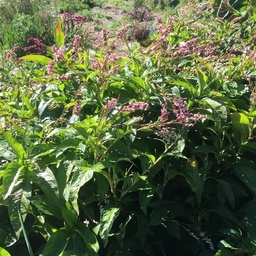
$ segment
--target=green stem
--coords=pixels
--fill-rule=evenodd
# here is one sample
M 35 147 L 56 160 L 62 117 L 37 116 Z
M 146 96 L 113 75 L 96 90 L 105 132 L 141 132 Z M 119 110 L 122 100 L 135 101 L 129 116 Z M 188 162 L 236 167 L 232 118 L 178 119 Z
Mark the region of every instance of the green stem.
M 34 256 L 34 254 L 32 250 L 31 246 L 29 242 L 25 228 L 23 222 L 20 211 L 19 207 L 17 210 L 18 210 L 19 221 L 20 221 L 23 233 L 25 240 L 29 253 L 30 256 Z

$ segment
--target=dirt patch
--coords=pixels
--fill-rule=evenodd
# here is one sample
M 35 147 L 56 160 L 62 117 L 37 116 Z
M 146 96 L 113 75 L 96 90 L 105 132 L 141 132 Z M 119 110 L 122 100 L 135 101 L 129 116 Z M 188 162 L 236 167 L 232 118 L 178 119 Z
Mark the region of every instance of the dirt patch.
M 132 42 L 136 41 L 136 37 L 134 37 L 133 30 L 136 29 L 141 29 L 141 32 L 146 34 L 149 33 L 152 28 L 155 21 L 159 15 L 158 13 L 154 13 L 147 9 L 140 8 L 132 9 L 132 3 L 127 3 L 125 10 L 123 6 L 119 6 L 114 4 L 107 3 L 101 8 L 96 8 L 92 9 L 91 13 L 92 13 L 90 21 L 85 24 L 85 30 L 87 34 L 88 40 L 89 45 L 96 50 L 100 49 L 103 46 L 112 41 L 113 47 L 122 49 L 127 48 L 123 41 L 128 39 Z M 125 38 L 120 34 L 125 33 L 126 29 L 127 37 Z

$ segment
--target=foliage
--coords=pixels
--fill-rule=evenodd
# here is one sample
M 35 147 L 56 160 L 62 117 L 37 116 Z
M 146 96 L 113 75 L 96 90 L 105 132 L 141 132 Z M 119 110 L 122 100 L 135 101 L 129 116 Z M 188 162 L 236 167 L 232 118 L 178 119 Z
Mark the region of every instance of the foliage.
M 255 213 L 256 207 L 255 119 L 256 115 L 255 100 L 255 51 L 254 47 L 255 17 L 250 5 L 246 5 L 246 20 L 243 12 L 233 20 L 215 18 L 210 3 L 192 1 L 166 23 L 159 18 L 155 26 L 150 44 L 143 47 L 135 42 L 128 43 L 126 52 L 113 46 L 113 41 L 104 41 L 99 52 L 85 49 L 81 35 L 75 35 L 71 44 L 67 45 L 63 25 L 60 21 L 55 28 L 55 44 L 49 48 L 46 55 L 32 54 L 7 60 L 1 71 L 0 114 L 0 252 L 4 255 L 69 255 L 167 255 L 171 252 L 175 255 L 209 256 L 234 255 L 254 255 L 256 251 Z M 126 26 L 117 31 L 117 38 L 125 39 L 130 26 Z

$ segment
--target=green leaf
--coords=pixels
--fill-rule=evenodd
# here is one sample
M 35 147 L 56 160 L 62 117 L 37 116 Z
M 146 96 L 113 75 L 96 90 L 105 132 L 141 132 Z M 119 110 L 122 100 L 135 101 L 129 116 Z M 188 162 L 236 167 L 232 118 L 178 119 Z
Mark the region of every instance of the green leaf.
M 131 77 L 129 78 L 140 86 L 140 87 L 145 88 L 146 88 L 145 81 L 140 77 Z
M 139 191 L 139 200 L 140 206 L 144 214 L 147 215 L 147 211 L 148 205 L 152 198 L 154 194 L 153 191 L 149 190 L 141 190 L 143 191 Z
M 55 40 L 57 47 L 60 47 L 65 45 L 65 35 L 61 27 L 62 23 L 61 21 L 59 22 L 58 23 L 55 28 Z
M 46 65 L 48 65 L 52 59 L 43 55 L 32 54 L 30 55 L 26 55 L 19 58 L 22 60 L 31 61 L 36 63 L 40 63 Z
M 58 230 L 57 230 L 50 238 L 48 242 L 47 242 L 43 252 L 43 256 L 47 256 L 60 255 L 64 251 L 67 244 L 68 240 L 72 234 L 70 230 L 66 228 L 62 228 Z
M 249 160 L 245 159 L 242 159 L 238 161 L 234 166 L 235 173 L 238 178 L 250 189 L 254 196 L 255 198 L 256 196 L 256 164 L 253 162 Z
M 27 155 L 22 145 L 23 144 L 21 144 L 15 140 L 16 139 L 12 136 L 12 132 L 11 131 L 7 131 L 6 133 L 5 131 L 5 138 L 8 143 L 14 151 L 18 158 L 21 160 L 27 157 Z
M 115 207 L 111 205 L 106 205 L 108 206 L 105 206 L 102 212 L 102 213 L 99 226 L 99 234 L 100 236 L 103 240 L 105 246 L 107 245 L 109 233 L 116 218 L 119 216 L 120 210 L 118 207 Z
M 97 193 L 99 196 L 99 198 L 100 202 L 104 202 L 109 191 L 109 182 L 107 178 L 100 172 L 101 173 L 97 174 L 96 178 L 97 188 Z
M 11 255 L 8 251 L 1 247 L 0 248 L 0 255 L 3 256 L 11 256 Z
M 226 196 L 227 199 L 232 208 L 234 209 L 235 203 L 235 197 L 234 192 L 230 184 L 224 180 L 218 179 L 217 181 L 222 187 L 225 194 L 225 195 L 222 196 Z
M 70 206 L 68 202 L 66 202 L 66 206 L 64 208 L 62 205 L 61 210 L 63 218 L 69 227 L 73 228 L 74 226 L 75 228 L 78 218 L 78 217 L 72 210 L 74 209 L 71 209 L 71 204 Z M 68 205 L 68 209 L 67 207 Z
M 197 91 L 194 85 L 192 84 L 187 80 L 180 77 L 176 77 L 176 80 L 172 81 L 167 81 L 167 83 L 181 87 L 189 91 L 192 95 L 192 96 L 196 96 L 197 95 Z
M 44 213 L 44 214 L 51 215 L 57 218 L 62 219 L 62 214 L 61 216 L 59 205 L 55 203 L 55 201 L 48 197 L 44 195 L 34 195 L 34 196 L 30 198 L 31 203 L 40 211 Z
M 5 159 L 10 161 L 15 159 L 16 155 L 10 150 L 12 148 L 10 148 L 8 143 L 5 140 L 1 141 L 0 142 L 0 157 L 6 158 Z
M 150 154 L 145 154 L 141 156 L 140 157 L 142 170 L 143 174 L 145 174 L 155 162 L 155 156 Z
M 225 248 L 218 250 L 218 252 L 213 256 L 234 256 L 234 252 L 233 254 L 232 250 Z
M 46 181 L 46 182 L 50 187 L 51 191 L 55 193 L 57 197 L 59 196 L 59 192 L 58 185 L 57 181 L 53 173 L 50 168 L 46 167 L 44 172 L 41 172 L 37 175 L 40 177 L 44 180 Z
M 200 96 L 204 93 L 207 86 L 207 77 L 203 72 L 201 69 L 197 68 L 198 86 L 199 84 L 198 91 L 198 96 Z
M 218 116 L 223 119 L 226 120 L 227 118 L 227 109 L 224 103 L 222 102 L 217 101 L 207 97 L 205 97 L 201 100 L 205 102 L 206 102 L 217 115 Z
M 56 151 L 56 158 L 57 158 L 61 155 L 67 150 L 70 149 L 74 149 L 78 148 L 78 146 L 81 141 L 82 140 L 78 139 L 72 138 L 73 139 L 68 139 L 62 142 L 57 146 Z
M 92 178 L 95 171 L 97 171 L 102 170 L 100 169 L 105 167 L 100 163 L 99 163 L 92 166 L 90 167 L 77 164 L 76 163 L 76 168 L 72 177 L 72 179 L 70 183 L 70 186 L 67 186 L 67 189 L 70 189 L 69 198 L 70 201 L 74 208 L 78 215 L 79 213 L 79 209 L 77 201 L 80 188 Z
M 7 199 L 14 190 L 14 188 L 23 180 L 19 178 L 21 176 L 24 169 L 24 166 L 21 166 L 19 163 L 15 162 L 10 162 L 7 166 L 4 172 L 3 185 L 3 187 L 4 199 Z
M 178 239 L 181 239 L 180 229 L 179 222 L 174 220 L 170 220 L 170 221 L 165 222 L 166 228 L 168 233 Z
M 19 199 L 19 195 L 17 195 L 17 200 L 14 196 L 13 198 L 8 198 L 8 211 L 10 220 L 17 239 L 19 239 L 21 233 L 23 228 L 22 225 L 21 221 L 23 221 L 24 222 L 27 215 L 27 209 L 28 208 L 24 207 L 23 202 Z
M 40 173 L 32 172 L 30 174 L 30 179 L 39 186 L 44 193 L 48 199 L 48 204 L 52 206 L 50 207 L 49 208 L 51 213 L 53 213 L 56 217 L 61 219 L 60 203 L 59 193 L 58 186 L 57 182 L 51 170 L 47 167 L 44 172 L 38 172 Z M 44 207 L 40 201 L 39 199 L 39 204 L 41 204 L 37 207 Z
M 183 216 L 186 214 L 188 214 L 188 212 L 185 213 L 184 209 L 183 209 L 182 205 L 177 202 L 173 201 L 169 201 L 163 200 L 165 201 L 162 201 L 151 203 L 151 207 L 153 206 L 154 209 L 153 210 L 150 216 L 150 220 L 149 225 L 154 226 L 160 225 L 164 220 L 165 219 L 171 216 Z
M 250 124 L 250 120 L 249 119 L 245 114 L 241 113 L 233 113 L 229 116 L 231 116 L 232 126 L 235 138 L 239 143 L 243 143 L 246 142 L 251 134 Z
M 95 235 L 91 231 L 88 227 L 85 226 L 85 224 L 79 223 L 78 222 L 77 229 L 79 233 L 83 239 L 83 240 L 87 246 L 90 251 L 97 252 L 99 251 L 99 244 Z
M 198 169 L 196 160 L 191 157 L 187 166 L 183 172 L 182 173 L 182 177 L 183 175 L 190 186 L 191 190 L 196 193 L 197 199 L 200 204 L 201 202 L 202 194 L 204 190 L 204 183 L 201 177 Z

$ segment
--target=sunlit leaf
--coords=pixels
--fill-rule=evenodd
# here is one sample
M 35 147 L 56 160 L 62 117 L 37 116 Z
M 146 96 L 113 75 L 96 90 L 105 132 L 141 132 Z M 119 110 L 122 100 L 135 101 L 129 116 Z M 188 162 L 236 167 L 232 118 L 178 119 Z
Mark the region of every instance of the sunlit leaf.
M 6 133 L 5 131 L 5 138 L 8 143 L 10 146 L 14 151 L 19 159 L 22 159 L 26 157 L 27 155 L 22 145 L 22 144 L 19 143 L 13 136 L 11 131 L 7 131 Z
M 119 216 L 120 210 L 118 207 L 115 207 L 111 205 L 106 205 L 108 206 L 105 206 L 102 212 L 100 223 L 99 232 L 100 237 L 103 239 L 105 245 L 107 244 L 108 238 L 109 233 L 116 218 Z
M 94 252 L 98 252 L 99 250 L 99 244 L 95 235 L 85 224 L 79 223 L 78 222 L 77 229 L 81 236 L 83 240 L 87 246 L 89 250 L 89 251 Z
M 1 247 L 0 248 L 0 255 L 3 256 L 11 256 L 11 255 L 8 251 Z
M 244 114 L 242 113 L 233 113 L 231 114 L 232 126 L 235 138 L 239 143 L 243 143 L 247 141 L 251 133 L 250 122 L 249 118 Z
M 62 229 L 58 229 L 55 233 L 53 233 L 48 242 L 47 242 L 45 247 L 43 253 L 44 256 L 61 255 L 61 254 L 64 250 L 67 244 L 68 240 L 72 234 L 71 230 L 70 230 L 66 228 L 60 228 Z
M 61 27 L 62 23 L 61 21 L 59 22 L 58 23 L 55 28 L 55 41 L 57 46 L 60 47 L 65 45 L 65 35 Z
M 77 164 L 75 170 L 74 168 L 74 173 L 72 177 L 72 179 L 70 183 L 70 191 L 69 195 L 70 201 L 72 204 L 77 213 L 78 214 L 79 214 L 79 210 L 77 201 L 80 188 L 92 178 L 95 171 L 99 171 L 104 166 L 100 163 L 96 164 L 95 165 L 90 167 L 88 166 L 83 166 L 82 162 L 81 164 Z
M 32 54 L 30 55 L 26 55 L 19 58 L 22 60 L 31 61 L 36 63 L 40 63 L 43 64 L 48 65 L 52 59 L 43 55 Z

